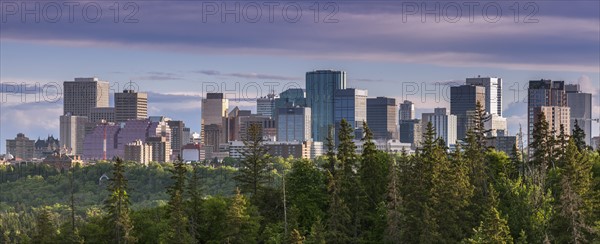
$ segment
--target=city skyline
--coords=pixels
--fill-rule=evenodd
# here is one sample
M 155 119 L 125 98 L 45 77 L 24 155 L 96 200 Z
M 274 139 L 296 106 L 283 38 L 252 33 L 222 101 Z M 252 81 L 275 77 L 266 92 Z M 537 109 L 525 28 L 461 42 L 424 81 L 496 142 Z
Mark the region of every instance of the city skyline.
M 173 6 L 158 2 L 139 2 L 138 23 L 122 23 L 127 12 L 123 11 L 118 23 L 114 23 L 106 2 L 100 4 L 107 11 L 97 23 L 91 24 L 79 15 L 70 23 L 65 14 L 59 23 L 22 21 L 19 14 L 7 16 L 0 29 L 0 82 L 2 86 L 0 90 L 0 151 L 5 149 L 5 140 L 21 132 L 33 139 L 59 134 L 58 116 L 62 110 L 62 99 L 40 99 L 46 95 L 35 90 L 35 85 L 44 86 L 57 85 L 62 88 L 62 82 L 77 77 L 97 77 L 110 82 L 112 92 L 127 89 L 131 80 L 139 92 L 148 92 L 148 115 L 162 115 L 187 122 L 192 131 L 200 131 L 201 101 L 204 85 L 225 83 L 224 90 L 236 90 L 235 94 L 240 94 L 243 87 L 258 82 L 263 92 L 255 96 L 266 96 L 270 89 L 267 83 L 279 81 L 278 94 L 286 84 L 304 87 L 305 71 L 324 69 L 347 71 L 348 87 L 368 90 L 371 97 L 382 96 L 395 98 L 397 103 L 407 100 L 415 102 L 416 118 L 438 107 L 449 107 L 449 99 L 442 99 L 444 86 L 435 84 L 463 84 L 466 77 L 489 76 L 503 78 L 503 116 L 507 118 L 510 134 L 527 125 L 527 86 L 529 81 L 542 79 L 563 80 L 568 84 L 580 84 L 581 90 L 592 94 L 593 118 L 599 117 L 600 47 L 598 2 L 546 1 L 535 3 L 539 10 L 534 17 L 538 22 L 525 23 L 525 11 L 515 24 L 510 8 L 513 3 L 498 2 L 504 13 L 499 21 L 493 23 L 478 13 L 471 22 L 466 16 L 454 23 L 443 15 L 438 23 L 431 14 L 423 23 L 419 13 L 410 15 L 402 12 L 401 5 L 388 3 L 372 4 L 352 1 L 335 3 L 339 11 L 334 17 L 338 23 L 324 23 L 325 10 L 316 24 L 307 2 L 303 3 L 304 15 L 300 21 L 291 23 L 278 16 L 271 24 L 268 19 L 252 24 L 241 16 L 239 22 L 222 23 L 219 14 L 208 16 L 204 23 L 200 3 L 186 2 Z M 232 102 L 231 106 L 254 110 L 252 102 Z M 25 86 L 25 91 L 12 90 L 13 85 Z M 592 123 L 593 135 L 598 135 L 598 126 Z M 249 90 L 250 96 L 254 97 L 255 90 Z

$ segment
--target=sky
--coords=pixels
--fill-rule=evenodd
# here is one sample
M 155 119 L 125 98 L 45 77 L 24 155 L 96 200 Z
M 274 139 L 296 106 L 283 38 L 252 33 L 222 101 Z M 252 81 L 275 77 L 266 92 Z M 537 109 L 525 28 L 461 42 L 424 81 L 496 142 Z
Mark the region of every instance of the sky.
M 502 77 L 504 115 L 508 120 L 510 134 L 518 133 L 519 125 L 526 126 L 526 109 L 527 81 L 537 79 L 562 80 L 580 85 L 584 91 L 593 94 L 593 118 L 600 118 L 600 3 L 596 1 L 454 1 L 362 1 L 356 0 L 334 1 L 188 1 L 3 1 L 0 6 L 0 153 L 5 151 L 5 140 L 13 138 L 20 132 L 33 139 L 59 135 L 59 117 L 62 113 L 62 82 L 72 80 L 76 77 L 95 77 L 111 83 L 111 92 L 119 91 L 134 83 L 136 90 L 149 93 L 149 115 L 162 115 L 185 122 L 193 131 L 200 131 L 201 97 L 205 92 L 223 92 L 232 100 L 229 106 L 255 110 L 253 100 L 273 90 L 277 93 L 291 87 L 304 87 L 304 76 L 307 71 L 323 69 L 345 70 L 347 74 L 349 87 L 368 89 L 369 97 L 383 96 L 394 97 L 399 103 L 406 99 L 415 102 L 418 116 L 437 107 L 449 107 L 449 86 L 464 83 L 466 77 L 489 76 Z M 593 123 L 593 136 L 598 135 L 600 125 Z

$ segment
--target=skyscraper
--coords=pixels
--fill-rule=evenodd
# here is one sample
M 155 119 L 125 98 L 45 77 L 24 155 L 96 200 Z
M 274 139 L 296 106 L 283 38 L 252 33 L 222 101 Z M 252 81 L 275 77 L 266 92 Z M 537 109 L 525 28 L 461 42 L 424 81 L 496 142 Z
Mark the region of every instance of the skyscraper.
M 335 90 L 346 88 L 346 72 L 342 71 L 324 70 L 306 72 L 306 86 L 307 106 L 311 108 L 312 130 L 312 136 L 313 140 L 323 142 L 326 140 L 330 126 L 334 126 L 334 94 Z
M 399 113 L 399 121 L 404 120 L 411 120 L 415 119 L 415 110 L 414 105 L 411 101 L 405 100 L 404 102 L 400 104 Z
M 227 142 L 226 127 L 225 123 L 228 112 L 228 99 L 224 98 L 223 93 L 207 93 L 206 98 L 202 99 L 202 117 L 201 126 L 202 124 L 201 132 L 204 145 L 211 145 L 213 149 L 218 148 L 218 145 L 213 145 L 208 143 L 223 143 Z M 210 130 L 211 132 L 211 140 L 207 140 L 206 129 L 207 126 L 211 126 Z
M 84 116 L 74 116 L 70 114 L 65 114 L 67 115 L 60 116 L 60 147 L 66 149 L 68 153 L 75 155 L 82 154 L 85 136 L 85 126 L 88 121 L 88 117 Z
M 128 120 L 137 119 L 144 119 L 148 117 L 147 110 L 148 97 L 146 93 L 139 93 L 132 90 L 125 90 L 121 93 L 114 93 L 115 103 L 115 119 L 117 123 L 124 122 Z
M 285 92 L 280 93 L 278 98 L 275 98 L 273 113 L 273 117 L 277 119 L 277 113 L 280 108 L 296 107 L 298 106 L 303 107 L 307 107 L 306 100 L 306 93 L 304 89 L 298 88 L 293 88 L 283 91 Z
M 114 123 L 115 121 L 115 108 L 111 107 L 93 107 L 95 108 L 91 108 L 90 113 L 89 121 L 94 123 L 103 122 L 110 122 Z
M 367 98 L 367 122 L 369 127 L 373 133 L 374 139 L 383 139 L 387 140 L 394 139 L 398 139 L 398 126 L 397 121 L 398 117 L 397 113 L 396 102 L 394 98 L 382 97 L 375 98 Z
M 73 116 L 85 116 L 89 118 L 91 109 L 95 107 L 109 107 L 109 83 L 104 81 L 99 81 L 99 79 L 94 77 L 95 78 L 75 78 L 74 81 L 65 81 L 63 84 L 64 88 L 63 107 L 63 115 L 69 114 Z
M 587 145 L 591 145 L 592 121 L 591 122 L 592 108 L 592 95 L 589 93 L 582 93 L 578 84 L 569 84 L 565 85 L 565 89 L 567 96 L 567 102 L 570 109 L 570 126 L 569 130 L 573 131 L 575 124 L 576 120 L 578 125 L 583 130 L 586 136 L 585 139 Z
M 422 113 L 422 127 L 425 132 L 428 122 L 431 122 L 433 127 L 435 131 L 435 138 L 439 138 L 443 139 L 448 147 L 456 143 L 457 139 L 457 117 L 448 113 L 446 108 L 435 108 L 433 113 Z M 425 135 L 425 133 L 422 134 Z
M 337 137 L 342 119 L 345 119 L 352 127 L 355 131 L 355 137 L 361 137 L 362 133 L 363 122 L 367 122 L 367 90 L 356 89 L 352 88 L 348 88 L 346 89 L 340 89 L 335 91 L 334 98 L 334 120 L 336 145 L 338 141 L 338 137 Z
M 257 114 L 263 116 L 273 117 L 273 112 L 275 105 L 275 94 L 271 93 L 266 96 L 267 97 L 262 97 L 257 99 Z
M 410 120 L 401 120 L 399 123 L 399 141 L 403 143 L 411 143 L 413 149 L 419 146 L 422 140 L 422 125 L 421 120 L 417 119 Z
M 279 108 L 277 114 L 278 114 L 277 123 L 277 141 L 306 141 L 311 140 L 311 109 L 307 107 L 291 107 L 287 108 Z
M 181 154 L 181 147 L 186 144 L 189 139 L 185 140 L 184 135 L 184 131 L 185 125 L 183 121 L 168 120 L 167 123 L 171 130 L 171 146 L 172 154 L 175 158 Z
M 466 84 L 469 85 L 483 86 L 485 89 L 485 106 L 487 114 L 496 114 L 500 117 L 502 117 L 502 79 L 495 77 L 481 77 L 479 76 L 475 78 L 466 78 Z
M 528 96 L 528 143 L 531 143 L 533 139 L 533 132 L 534 126 L 537 121 L 539 112 L 552 113 L 558 113 L 561 117 L 565 116 L 562 109 L 558 109 L 561 107 L 567 107 L 567 97 L 565 90 L 564 81 L 557 81 L 545 80 L 533 80 L 529 81 Z M 550 119 L 554 122 L 560 122 L 570 121 L 570 113 L 568 120 L 556 120 Z M 550 125 L 557 129 L 561 125 Z M 559 107 L 557 108 L 542 108 L 540 107 Z M 533 152 L 530 148 L 529 155 L 532 155 Z M 565 124 L 565 128 L 570 128 L 569 126 Z M 545 114 L 547 119 L 550 114 Z M 555 132 L 559 133 L 558 130 Z
M 485 88 L 481 86 L 469 85 L 462 85 L 460 86 L 450 87 L 450 113 L 457 116 L 457 138 L 460 140 L 464 139 L 468 130 L 471 126 L 472 118 L 476 110 L 476 105 L 478 101 L 483 106 L 485 106 Z

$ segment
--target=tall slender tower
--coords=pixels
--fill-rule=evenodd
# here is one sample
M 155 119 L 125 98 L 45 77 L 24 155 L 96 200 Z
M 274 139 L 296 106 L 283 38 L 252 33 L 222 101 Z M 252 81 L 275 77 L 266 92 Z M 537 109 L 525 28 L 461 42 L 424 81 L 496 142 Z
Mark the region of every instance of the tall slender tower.
M 342 71 L 326 70 L 317 70 L 317 71 L 306 72 L 306 98 L 307 106 L 311 108 L 312 130 L 312 136 L 313 140 L 323 142 L 326 140 L 330 126 L 334 126 L 334 96 L 335 90 L 342 89 L 346 89 L 346 72 Z

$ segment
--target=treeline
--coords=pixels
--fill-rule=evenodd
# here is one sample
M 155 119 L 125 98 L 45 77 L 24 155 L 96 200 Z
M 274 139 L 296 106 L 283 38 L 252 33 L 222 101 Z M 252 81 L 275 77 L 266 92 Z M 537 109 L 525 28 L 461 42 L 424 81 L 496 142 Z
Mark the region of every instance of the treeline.
M 22 242 L 49 243 L 59 242 L 120 243 L 454 243 L 600 243 L 600 155 L 586 147 L 578 127 L 569 138 L 564 131 L 554 137 L 543 119 L 535 125 L 533 147 L 535 153 L 526 162 L 516 147 L 510 156 L 486 147 L 485 117 L 480 108 L 464 143 L 450 153 L 445 143 L 436 137 L 431 123 L 427 126 L 423 144 L 414 155 L 388 153 L 376 150 L 370 129 L 364 124 L 364 148 L 361 155 L 355 154 L 352 125 L 343 120 L 338 134 L 339 144 L 336 149 L 330 132 L 327 142 L 327 155 L 316 160 L 286 159 L 271 159 L 262 145 L 259 128 L 251 125 L 240 167 L 233 179 L 237 187 L 230 196 L 211 195 L 207 190 L 206 180 L 198 165 L 188 165 L 178 162 L 168 170 L 170 182 L 164 191 L 168 200 L 165 205 L 131 211 L 130 200 L 135 190 L 124 171 L 124 163 L 117 159 L 113 165 L 107 199 L 98 213 L 85 219 L 64 219 L 59 227 L 51 212 L 41 209 L 26 220 L 37 224 Z M 14 236 L 4 234 L 4 242 L 15 242 Z

